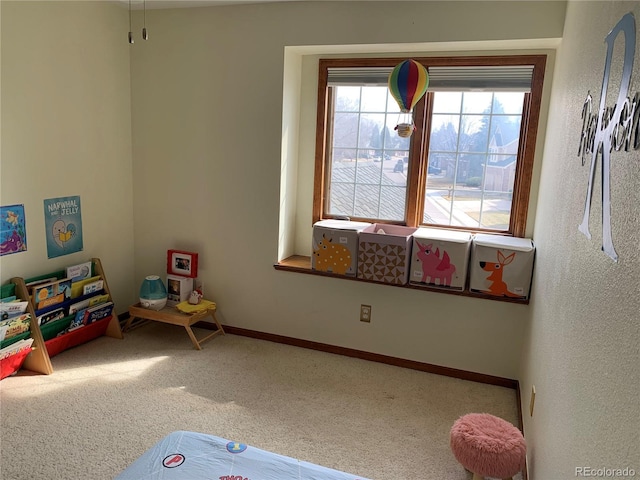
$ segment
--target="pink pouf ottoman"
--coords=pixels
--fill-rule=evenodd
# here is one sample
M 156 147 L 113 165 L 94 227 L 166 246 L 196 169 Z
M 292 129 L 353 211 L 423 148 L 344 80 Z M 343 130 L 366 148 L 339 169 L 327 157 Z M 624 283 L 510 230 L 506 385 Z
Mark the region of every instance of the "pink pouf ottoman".
M 489 477 L 503 479 L 510 479 L 525 468 L 526 443 L 520 430 L 510 423 L 498 417 L 488 414 L 471 413 L 460 417 L 454 424 L 450 433 L 450 446 L 455 457 L 465 468 L 474 474 L 473 480 L 480 480 L 484 477 Z

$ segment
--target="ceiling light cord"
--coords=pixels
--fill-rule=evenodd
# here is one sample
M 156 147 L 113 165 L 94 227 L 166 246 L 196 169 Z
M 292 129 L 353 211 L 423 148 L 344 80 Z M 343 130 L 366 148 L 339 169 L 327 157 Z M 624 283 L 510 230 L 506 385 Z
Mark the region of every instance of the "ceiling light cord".
M 144 40 L 148 40 L 148 35 L 146 27 L 146 0 L 143 0 L 143 22 L 142 37 Z
M 132 23 L 131 18 L 132 14 L 131 9 L 131 0 L 129 0 L 128 5 L 129 3 L 129 25 L 128 40 L 129 44 L 133 44 L 134 42 L 131 26 Z

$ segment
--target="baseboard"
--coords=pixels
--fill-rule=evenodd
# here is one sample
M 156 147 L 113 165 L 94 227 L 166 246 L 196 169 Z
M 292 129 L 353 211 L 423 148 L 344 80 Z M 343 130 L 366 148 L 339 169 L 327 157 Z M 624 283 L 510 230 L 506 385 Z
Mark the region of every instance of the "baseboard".
M 290 337 L 257 331 L 233 326 L 223 325 L 225 332 L 231 334 L 248 337 L 330 353 L 401 367 L 471 381 L 514 389 L 518 392 L 518 381 L 512 379 L 473 372 L 399 358 L 316 342 Z M 209 329 L 216 329 L 215 324 L 207 322 L 198 322 L 194 326 Z
M 117 315 L 121 328 L 125 324 L 129 317 L 130 316 L 128 312 L 124 312 Z

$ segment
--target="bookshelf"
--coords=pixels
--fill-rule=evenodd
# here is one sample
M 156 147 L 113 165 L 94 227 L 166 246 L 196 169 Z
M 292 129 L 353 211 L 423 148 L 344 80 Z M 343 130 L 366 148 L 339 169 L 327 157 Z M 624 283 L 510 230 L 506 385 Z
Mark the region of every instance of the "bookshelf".
M 76 318 L 76 313 L 69 314 L 69 308 L 85 300 L 100 296 L 107 302 L 112 302 L 112 298 L 105 273 L 99 258 L 91 258 L 90 280 L 101 280 L 100 289 L 87 294 L 83 294 L 66 299 L 61 302 L 43 306 L 42 302 L 36 304 L 36 300 L 30 293 L 28 284 L 46 279 L 64 279 L 67 275 L 66 269 L 27 279 L 20 277 L 11 278 L 11 283 L 15 285 L 15 294 L 17 298 L 28 301 L 27 311 L 31 316 L 31 336 L 34 340 L 31 352 L 22 364 L 22 368 L 44 374 L 49 374 L 53 373 L 51 358 L 60 353 L 70 348 L 90 341 L 104 335 L 122 340 L 123 336 L 115 309 L 107 316 L 75 329 L 70 329 Z M 38 317 L 62 308 L 66 316 L 49 322 L 40 327 Z
M 27 292 L 21 290 L 15 282 L 12 282 L 2 287 L 1 296 L 4 298 L 10 296 L 15 296 L 17 300 L 28 301 L 26 312 L 30 315 L 30 320 L 29 331 L 18 335 L 12 339 L 4 340 L 0 344 L 3 348 L 9 346 L 19 340 L 24 339 L 33 339 L 30 352 L 23 361 L 19 361 L 17 354 L 2 360 L 2 376 L 7 375 L 20 368 L 23 368 L 38 373 L 47 374 L 51 374 L 53 370 L 51 362 L 47 352 L 42 334 L 37 324 L 36 318 Z

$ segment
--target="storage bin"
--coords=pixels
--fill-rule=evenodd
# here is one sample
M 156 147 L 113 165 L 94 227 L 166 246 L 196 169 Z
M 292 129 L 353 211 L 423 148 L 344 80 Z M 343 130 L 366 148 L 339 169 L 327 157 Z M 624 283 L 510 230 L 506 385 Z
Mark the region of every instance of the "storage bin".
M 59 333 L 67 329 L 74 318 L 75 314 L 56 320 L 52 321 L 41 326 L 40 327 L 41 332 L 44 340 L 46 341 L 56 337 Z
M 359 232 L 358 265 L 358 278 L 391 284 L 403 285 L 408 283 L 412 241 L 412 236 L 417 228 L 375 223 Z
M 478 234 L 473 237 L 470 265 L 470 291 L 495 296 L 527 299 L 529 296 L 534 263 L 535 247 L 531 239 L 485 234 Z
M 5 378 L 11 375 L 19 370 L 29 353 L 31 353 L 32 348 L 28 348 L 0 360 L 0 380 Z
M 466 285 L 468 267 L 472 236 L 470 233 L 453 230 L 449 230 L 429 228 L 419 228 L 413 235 L 413 241 L 409 283 L 413 285 L 434 287 L 461 291 L 465 289 Z
M 328 272 L 339 275 L 356 276 L 358 260 L 358 238 L 359 232 L 372 225 L 371 223 L 340 220 L 324 220 L 314 223 L 313 228 L 311 266 L 313 270 Z
M 103 319 L 72 331 L 45 341 L 45 345 L 50 358 L 65 350 L 89 341 L 105 334 L 107 327 L 113 316 L 110 316 Z

